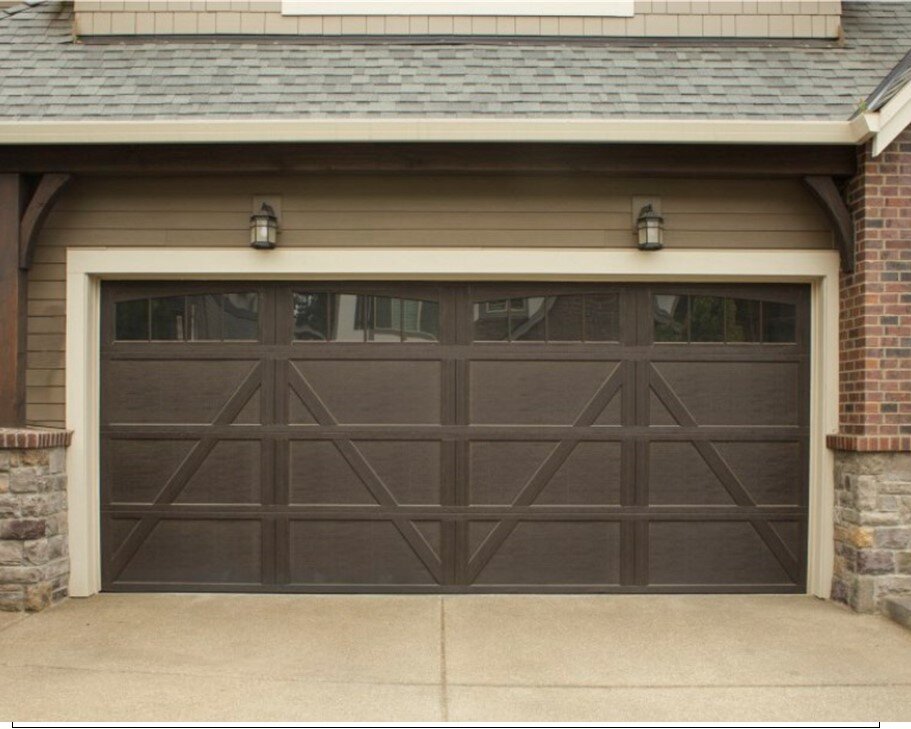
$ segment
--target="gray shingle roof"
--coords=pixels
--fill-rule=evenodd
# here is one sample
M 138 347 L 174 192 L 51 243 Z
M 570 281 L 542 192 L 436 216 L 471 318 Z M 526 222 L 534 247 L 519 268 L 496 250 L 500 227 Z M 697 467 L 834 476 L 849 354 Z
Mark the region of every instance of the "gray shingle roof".
M 813 42 L 699 44 L 687 41 L 578 43 L 566 42 L 396 42 L 367 44 L 350 41 L 326 43 L 239 38 L 82 44 L 72 38 L 72 11 L 69 4 L 51 1 L 0 12 L 0 120 L 21 120 L 241 118 L 455 116 L 635 118 L 847 119 L 911 47 L 911 3 L 844 3 L 845 44 Z
M 871 111 L 879 110 L 889 101 L 907 84 L 911 81 L 911 52 L 910 50 L 882 81 L 866 100 L 865 108 Z

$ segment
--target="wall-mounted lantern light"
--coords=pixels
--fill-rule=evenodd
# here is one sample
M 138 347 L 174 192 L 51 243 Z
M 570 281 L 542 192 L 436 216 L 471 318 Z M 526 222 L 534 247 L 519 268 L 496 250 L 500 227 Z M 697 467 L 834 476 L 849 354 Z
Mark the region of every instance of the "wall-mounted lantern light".
M 638 249 L 646 251 L 653 251 L 663 249 L 664 218 L 653 209 L 652 204 L 648 204 L 641 208 L 636 222 L 638 238 Z
M 268 203 L 263 203 L 260 210 L 252 215 L 250 221 L 250 244 L 252 248 L 260 250 L 269 250 L 275 248 L 277 240 L 278 220 L 273 208 Z

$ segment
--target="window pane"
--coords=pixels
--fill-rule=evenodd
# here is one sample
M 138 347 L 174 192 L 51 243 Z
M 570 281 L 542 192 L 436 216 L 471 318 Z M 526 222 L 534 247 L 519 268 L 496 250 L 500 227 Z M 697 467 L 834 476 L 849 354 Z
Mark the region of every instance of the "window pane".
M 510 321 L 511 329 L 510 340 L 515 341 L 544 341 L 546 337 L 546 326 L 547 304 L 549 300 L 547 297 L 512 298 L 510 306 Z
M 548 340 L 553 341 L 570 341 L 581 342 L 583 338 L 584 297 L 580 295 L 565 295 L 548 298 L 548 312 L 547 316 Z
M 375 296 L 377 297 L 370 297 L 373 315 L 368 331 L 368 341 L 375 341 L 400 342 L 402 338 L 401 334 L 402 328 L 402 315 L 401 300 L 397 298 Z
M 508 300 L 503 300 L 495 301 L 481 302 L 474 305 L 474 341 L 503 341 L 508 340 Z
M 440 326 L 439 307 L 438 302 L 432 301 L 410 300 L 402 300 L 403 309 L 404 337 L 405 341 L 438 341 Z
M 257 340 L 259 336 L 259 295 L 255 293 L 236 293 L 224 295 L 223 339 L 228 340 Z
M 189 330 L 187 338 L 192 341 L 209 341 L 222 339 L 222 295 L 207 294 L 187 297 L 187 316 L 189 324 Z
M 760 302 L 755 300 L 739 299 L 727 299 L 725 313 L 726 341 L 731 342 L 759 342 L 761 338 L 760 333 Z
M 185 296 L 155 298 L 151 300 L 151 339 L 161 341 L 184 340 Z
M 120 302 L 116 304 L 115 318 L 116 322 L 115 331 L 115 339 L 124 341 L 149 340 L 149 302 L 146 298 L 140 300 Z
M 327 340 L 328 322 L 328 294 L 293 293 L 293 306 L 294 324 L 293 339 L 299 341 L 323 341 Z
M 337 294 L 332 296 L 332 318 L 330 334 L 330 339 L 335 341 L 358 342 L 364 342 L 367 328 L 372 318 L 372 297 L 347 294 Z
M 654 298 L 654 341 L 659 342 L 687 342 L 688 300 L 687 296 L 657 295 Z
M 771 343 L 792 343 L 796 341 L 796 307 L 792 304 L 764 301 L 762 305 L 763 331 L 763 341 Z
M 619 294 L 590 294 L 585 296 L 585 341 L 619 341 Z
M 708 296 L 693 296 L 691 300 L 691 341 L 698 342 L 724 342 L 724 299 L 720 297 Z

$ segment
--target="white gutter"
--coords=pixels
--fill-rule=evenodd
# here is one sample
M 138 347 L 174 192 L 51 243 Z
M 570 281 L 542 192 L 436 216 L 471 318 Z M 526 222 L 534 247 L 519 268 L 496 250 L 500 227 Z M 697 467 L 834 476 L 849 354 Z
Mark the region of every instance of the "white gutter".
M 704 120 L 642 119 L 638 120 L 548 119 L 502 119 L 480 118 L 432 119 L 425 118 L 253 120 L 51 121 L 0 121 L 0 144 L 102 144 L 309 142 L 577 142 L 604 143 L 770 144 L 855 145 L 866 140 L 873 133 L 864 116 L 852 121 L 813 121 L 809 120 L 765 121 L 716 119 Z
M 873 142 L 873 155 L 878 156 L 906 129 L 911 125 L 911 82 L 909 82 L 877 112 L 870 114 L 876 117 L 877 132 Z

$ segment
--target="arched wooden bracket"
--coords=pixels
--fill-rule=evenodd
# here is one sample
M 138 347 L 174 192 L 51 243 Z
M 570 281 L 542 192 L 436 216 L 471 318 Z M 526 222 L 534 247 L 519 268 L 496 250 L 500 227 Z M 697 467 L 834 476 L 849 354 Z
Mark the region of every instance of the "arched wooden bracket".
M 823 209 L 834 228 L 836 242 L 840 254 L 842 271 L 848 273 L 854 272 L 855 244 L 853 218 L 847 206 L 832 177 L 828 176 L 804 176 L 803 181 Z
M 48 215 L 57 199 L 72 179 L 72 175 L 65 173 L 47 173 L 42 175 L 34 192 L 25 208 L 20 221 L 19 242 L 19 265 L 21 270 L 28 270 L 32 264 L 38 235 Z

